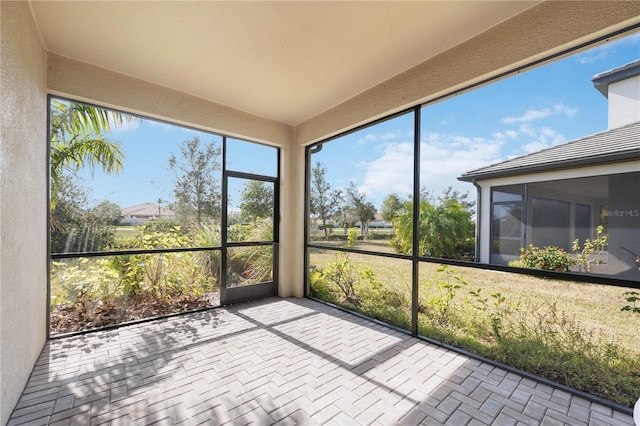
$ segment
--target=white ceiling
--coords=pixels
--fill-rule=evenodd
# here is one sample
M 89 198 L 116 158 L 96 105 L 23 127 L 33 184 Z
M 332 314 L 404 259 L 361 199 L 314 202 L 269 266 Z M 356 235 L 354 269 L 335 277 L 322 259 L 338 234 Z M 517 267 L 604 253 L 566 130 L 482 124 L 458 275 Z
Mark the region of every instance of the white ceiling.
M 249 113 L 294 125 L 298 124 L 415 65 L 474 36 L 538 3 L 534 1 L 315 2 L 206 2 L 31 1 L 31 7 L 43 41 L 48 51 L 204 98 Z

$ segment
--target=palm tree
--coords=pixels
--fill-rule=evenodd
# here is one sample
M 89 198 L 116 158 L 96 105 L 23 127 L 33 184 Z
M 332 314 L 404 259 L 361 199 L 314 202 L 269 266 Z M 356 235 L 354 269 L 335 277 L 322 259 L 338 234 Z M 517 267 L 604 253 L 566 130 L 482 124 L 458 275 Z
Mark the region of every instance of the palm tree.
M 458 258 L 457 245 L 473 235 L 473 226 L 470 220 L 471 214 L 468 208 L 457 199 L 443 197 L 436 201 L 424 199 L 420 200 L 419 217 L 419 255 L 444 258 Z M 408 254 L 412 253 L 413 241 L 413 201 L 405 201 L 401 214 L 394 221 L 396 236 L 391 244 L 397 252 Z
M 110 130 L 111 125 L 118 125 L 131 120 L 130 116 L 91 106 L 75 103 L 69 103 L 55 99 L 51 100 L 50 152 L 51 194 L 51 206 L 53 210 L 58 199 L 60 183 L 64 172 L 68 171 L 74 173 L 87 166 L 92 170 L 97 166 L 107 173 L 116 173 L 123 169 L 124 155 L 119 144 L 104 137 Z

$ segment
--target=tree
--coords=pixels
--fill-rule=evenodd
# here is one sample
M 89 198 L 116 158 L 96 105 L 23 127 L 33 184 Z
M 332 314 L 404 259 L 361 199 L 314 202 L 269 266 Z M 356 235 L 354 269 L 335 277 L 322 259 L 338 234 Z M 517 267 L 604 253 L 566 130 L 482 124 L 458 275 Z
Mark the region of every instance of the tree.
M 337 209 L 335 215 L 334 214 L 335 219 L 339 225 L 343 228 L 344 235 L 347 235 L 349 226 L 357 220 L 354 216 L 354 212 L 352 207 L 348 205 L 343 205 Z
M 161 219 L 162 213 L 162 204 L 166 201 L 160 197 L 159 197 L 157 201 L 158 205 L 158 219 Z
M 115 227 L 121 216 L 121 210 L 117 205 L 108 201 L 104 201 L 90 209 L 88 205 L 88 190 L 82 186 L 77 177 L 68 173 L 62 175 L 58 181 L 58 199 L 52 214 L 55 218 L 55 226 L 51 226 L 50 237 L 50 250 L 54 253 L 97 251 L 103 250 L 114 242 L 115 236 Z
M 119 143 L 106 139 L 104 135 L 110 131 L 111 124 L 121 124 L 132 119 L 131 117 L 104 109 L 76 103 L 70 103 L 53 99 L 51 103 L 50 150 L 51 198 L 51 206 L 53 211 L 59 198 L 60 186 L 64 173 L 75 173 L 85 167 L 92 169 L 99 166 L 105 173 L 116 173 L 123 169 L 124 162 L 124 156 Z
M 220 148 L 216 146 L 214 141 L 202 144 L 198 135 L 185 141 L 180 146 L 179 158 L 172 153 L 168 161 L 169 168 L 174 172 L 176 177 L 174 191 L 176 202 L 175 207 L 177 212 L 185 216 L 188 220 L 193 219 L 199 225 L 207 218 L 211 219 L 219 217 L 221 196 L 219 188 L 219 180 L 216 172 L 222 168 L 217 158 L 222 154 Z
M 466 192 L 463 194 L 449 186 L 443 193 L 439 198 L 440 202 L 445 203 L 449 201 L 449 200 L 453 200 L 461 206 L 465 211 L 469 212 L 471 216 L 475 213 L 475 201 L 468 201 L 469 192 Z
M 386 221 L 391 222 L 400 214 L 403 208 L 403 202 L 397 194 L 393 193 L 387 196 L 383 201 L 381 209 L 381 215 L 382 219 Z
M 94 216 L 96 221 L 101 224 L 115 226 L 119 223 L 122 218 L 122 211 L 120 207 L 115 203 L 105 200 L 100 203 L 94 207 L 91 211 Z
M 51 211 L 50 230 L 50 250 L 54 253 L 69 251 L 70 246 L 69 235 L 78 232 L 75 230 L 83 228 L 82 219 L 83 212 L 87 210 L 88 203 L 86 191 L 74 176 L 67 173 L 58 176 L 56 184 L 56 202 Z
M 325 233 L 325 239 L 328 239 L 328 223 L 336 213 L 343 199 L 343 195 L 341 189 L 331 189 L 330 185 L 325 178 L 327 170 L 321 163 L 317 162 L 315 166 L 312 170 L 312 176 L 310 200 L 310 209 L 312 214 L 317 215 L 321 222 Z
M 240 212 L 240 220 L 249 222 L 254 221 L 259 218 L 265 218 L 272 217 L 274 200 L 273 186 L 265 184 L 265 182 L 254 180 L 249 180 L 244 186 L 241 193 Z
M 354 182 L 352 182 L 346 191 L 347 197 L 353 209 L 353 213 L 360 223 L 361 234 L 365 239 L 368 238 L 368 223 L 375 219 L 376 210 L 374 206 L 371 202 L 366 201 L 366 194 L 357 189 Z
M 107 173 L 116 173 L 123 169 L 124 155 L 119 144 L 106 138 L 105 134 L 109 133 L 112 125 L 119 125 L 134 119 L 130 116 L 87 105 L 53 99 L 51 103 L 50 128 L 50 207 L 51 248 L 52 252 L 91 250 L 101 249 L 112 240 L 112 231 L 107 224 L 97 223 L 87 206 L 87 189 L 82 187 L 76 176 L 77 172 L 85 167 L 94 170 L 97 166 Z
M 421 198 L 420 203 L 419 230 L 419 255 L 444 258 L 457 258 L 467 255 L 461 249 L 466 241 L 473 238 L 474 230 L 474 225 L 471 219 L 473 213 L 470 209 L 473 203 L 465 202 L 465 198 L 454 192 L 447 190 L 437 199 Z M 413 201 L 406 201 L 402 211 L 394 225 L 396 236 L 392 243 L 397 251 L 403 253 L 411 253 L 413 241 Z

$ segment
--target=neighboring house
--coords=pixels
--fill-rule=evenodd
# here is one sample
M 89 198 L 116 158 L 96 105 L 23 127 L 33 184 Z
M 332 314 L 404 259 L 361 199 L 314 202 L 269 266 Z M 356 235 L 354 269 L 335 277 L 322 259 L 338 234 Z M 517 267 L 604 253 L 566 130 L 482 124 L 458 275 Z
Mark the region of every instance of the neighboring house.
M 609 237 L 608 251 L 600 258 L 604 262 L 592 272 L 599 274 L 613 275 L 618 278 L 640 280 L 637 260 L 640 256 L 640 59 L 619 68 L 596 75 L 592 80 L 596 88 L 608 98 L 608 130 L 537 152 L 508 160 L 464 173 L 458 180 L 474 183 L 478 189 L 478 219 L 477 258 L 482 263 L 505 264 L 519 257 L 520 248 L 532 244 L 538 247 L 555 246 L 570 251 L 573 240 L 579 239 L 581 243 L 586 239 L 595 237 L 596 226 L 603 225 Z
M 138 225 L 150 220 L 161 219 L 175 219 L 175 213 L 168 209 L 164 208 L 157 204 L 151 203 L 145 203 L 122 209 L 123 218 L 120 222 L 124 225 Z

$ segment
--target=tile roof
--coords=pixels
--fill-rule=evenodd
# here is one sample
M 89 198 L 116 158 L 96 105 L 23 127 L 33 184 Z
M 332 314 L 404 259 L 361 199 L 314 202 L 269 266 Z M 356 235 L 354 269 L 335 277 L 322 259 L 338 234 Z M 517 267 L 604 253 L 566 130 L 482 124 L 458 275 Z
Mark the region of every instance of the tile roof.
M 601 132 L 546 149 L 500 162 L 481 168 L 463 173 L 458 179 L 462 181 L 482 180 L 496 177 L 511 176 L 531 173 L 579 167 L 640 159 L 640 121 L 631 124 Z
M 145 203 L 125 208 L 122 209 L 122 212 L 125 217 L 136 216 L 142 217 L 159 216 L 173 216 L 176 214 L 170 210 L 153 203 Z

